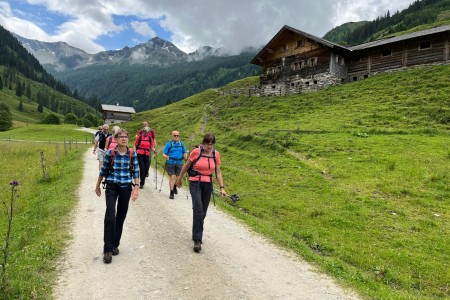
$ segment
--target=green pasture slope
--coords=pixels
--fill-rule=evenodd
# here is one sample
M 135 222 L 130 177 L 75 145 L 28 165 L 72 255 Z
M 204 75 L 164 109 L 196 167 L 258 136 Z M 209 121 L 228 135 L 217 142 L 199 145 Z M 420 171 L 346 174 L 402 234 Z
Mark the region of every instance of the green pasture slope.
M 218 206 L 247 223 L 256 231 L 270 238 L 276 243 L 290 249 L 344 285 L 350 286 L 367 299 L 450 299 L 450 184 L 450 141 L 449 136 L 450 114 L 450 66 L 438 66 L 380 75 L 362 81 L 331 88 L 315 93 L 277 97 L 220 96 L 215 90 L 209 90 L 171 105 L 135 115 L 134 121 L 124 126 L 137 131 L 145 118 L 155 130 L 160 151 L 174 129 L 179 130 L 182 138 L 188 147 L 201 142 L 202 134 L 211 131 L 217 136 L 217 148 L 222 156 L 226 190 L 242 197 L 241 201 L 232 204 L 227 197 Z M 236 82 L 222 89 L 238 88 L 255 85 L 256 77 Z
M 0 145 L 1 149 L 0 162 L 2 169 L 0 173 L 0 200 L 2 208 L 0 212 L 0 249 L 4 249 L 7 224 L 7 219 L 3 203 L 10 203 L 11 195 L 10 181 L 17 180 L 19 184 L 12 224 L 11 241 L 6 272 L 6 286 L 0 293 L 0 299 L 50 299 L 53 285 L 56 279 L 56 272 L 57 260 L 61 255 L 69 238 L 70 215 L 77 202 L 77 189 L 80 182 L 83 168 L 82 158 L 88 147 L 93 144 L 83 142 L 75 143 L 76 140 L 83 141 L 88 133 L 80 131 L 73 125 L 49 125 L 31 124 L 6 132 L 0 132 Z M 8 141 L 9 138 L 16 139 L 43 140 L 48 142 L 18 142 Z M 47 179 L 44 178 L 41 161 L 41 152 L 43 152 L 46 164 Z M 58 151 L 55 142 L 63 142 L 66 137 L 67 145 L 59 144 Z M 0 265 L 3 261 L 3 252 L 0 252 Z M 59 160 L 57 163 L 57 151 Z

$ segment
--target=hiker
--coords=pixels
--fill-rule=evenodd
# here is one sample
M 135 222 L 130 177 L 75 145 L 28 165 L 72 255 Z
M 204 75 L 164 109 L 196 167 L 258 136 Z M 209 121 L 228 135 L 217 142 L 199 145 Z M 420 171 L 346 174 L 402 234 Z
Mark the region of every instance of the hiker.
M 101 196 L 100 185 L 104 177 L 106 186 L 105 190 L 106 208 L 104 223 L 104 236 L 103 259 L 103 263 L 111 263 L 113 255 L 118 255 L 121 236 L 122 236 L 123 226 L 128 210 L 130 196 L 134 202 L 138 197 L 139 175 L 139 166 L 137 156 L 134 150 L 127 147 L 128 141 L 128 132 L 124 129 L 118 129 L 115 135 L 118 145 L 113 151 L 109 150 L 107 151 L 100 171 L 95 190 L 97 196 Z M 116 210 L 116 202 L 117 204 L 117 213 Z
M 141 189 L 144 187 L 146 178 L 148 175 L 150 163 L 150 153 L 152 149 L 152 139 L 150 135 L 150 128 L 147 126 L 145 126 L 140 134 L 136 138 L 134 145 L 134 149 L 137 153 L 137 156 L 139 164 L 140 172 L 140 184 L 139 188 Z
M 182 179 L 185 173 L 188 172 L 189 178 L 189 187 L 192 200 L 193 214 L 192 238 L 194 242 L 194 251 L 199 252 L 201 248 L 204 225 L 204 221 L 213 191 L 213 182 L 212 175 L 216 172 L 216 177 L 220 187 L 220 192 L 221 196 L 225 196 L 224 184 L 220 167 L 221 162 L 219 152 L 214 149 L 215 137 L 213 134 L 209 133 L 204 136 L 202 144 L 197 148 L 193 149 L 189 156 L 188 160 L 182 169 L 179 176 L 175 182 L 178 187 L 182 187 Z
M 186 160 L 187 158 L 187 154 L 185 146 L 180 140 L 178 131 L 172 131 L 172 140 L 167 142 L 164 148 L 163 156 L 166 160 L 165 168 L 169 176 L 169 181 L 170 193 L 169 198 L 174 200 L 174 194 L 178 194 L 175 184 L 176 177 L 179 176 L 183 166 L 183 159 Z
M 155 134 L 154 130 L 151 128 L 149 126 L 148 121 L 144 121 L 143 123 L 143 127 L 142 129 L 139 130 L 137 135 L 136 136 L 137 139 L 143 132 L 143 128 L 146 128 L 144 127 L 148 127 L 150 128 L 149 134 L 152 140 L 152 150 L 155 155 L 157 155 L 156 145 L 156 141 Z M 148 167 L 146 171 L 146 177 L 150 176 L 149 175 L 149 170 L 151 163 L 152 155 L 150 152 L 149 158 L 149 162 Z
M 109 125 L 105 123 L 102 127 L 102 131 L 95 139 L 95 143 L 93 153 L 94 155 L 97 154 L 97 159 L 99 162 L 99 171 L 101 167 L 102 166 L 106 150 L 106 142 L 107 138 L 112 135 L 108 132 L 109 130 Z
M 112 135 L 108 137 L 105 145 L 105 149 L 108 150 L 108 149 L 113 150 L 117 146 L 117 142 L 115 138 L 115 131 L 116 133 L 119 128 L 120 130 L 120 127 L 116 125 L 112 129 Z
M 103 125 L 102 125 L 98 127 L 98 131 L 95 133 L 93 138 L 92 143 L 95 144 L 95 140 L 98 135 L 102 132 Z

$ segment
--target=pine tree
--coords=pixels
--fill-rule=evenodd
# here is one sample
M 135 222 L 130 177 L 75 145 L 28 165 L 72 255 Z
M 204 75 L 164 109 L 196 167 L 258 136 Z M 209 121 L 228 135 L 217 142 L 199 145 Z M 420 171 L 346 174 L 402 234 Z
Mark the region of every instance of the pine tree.
M 0 103 L 0 131 L 6 131 L 11 129 L 13 124 L 12 114 L 11 114 L 9 106 L 4 103 Z
M 22 112 L 24 111 L 23 103 L 21 99 L 18 106 L 18 110 Z

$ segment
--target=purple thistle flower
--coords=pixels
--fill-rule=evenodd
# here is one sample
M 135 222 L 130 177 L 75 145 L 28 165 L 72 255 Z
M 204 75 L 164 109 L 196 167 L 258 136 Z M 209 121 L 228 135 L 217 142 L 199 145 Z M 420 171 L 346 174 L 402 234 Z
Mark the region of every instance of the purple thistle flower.
M 19 184 L 20 183 L 16 180 L 12 180 L 11 182 L 10 180 L 10 185 L 13 186 L 18 186 Z

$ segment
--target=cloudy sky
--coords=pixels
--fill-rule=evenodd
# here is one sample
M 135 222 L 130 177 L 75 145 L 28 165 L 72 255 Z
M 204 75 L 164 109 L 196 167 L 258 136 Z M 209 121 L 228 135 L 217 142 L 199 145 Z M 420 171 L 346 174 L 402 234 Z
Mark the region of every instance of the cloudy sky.
M 0 25 L 22 37 L 50 42 L 63 41 L 92 54 L 105 50 L 121 49 L 126 46 L 131 47 L 157 36 L 170 41 L 186 53 L 192 52 L 202 46 L 223 47 L 236 52 L 246 47 L 265 45 L 283 26 L 287 25 L 320 37 L 333 28 L 346 22 L 365 20 L 372 20 L 388 11 L 392 14 L 408 7 L 414 0 L 235 0 L 59 0 L 0 0 Z

